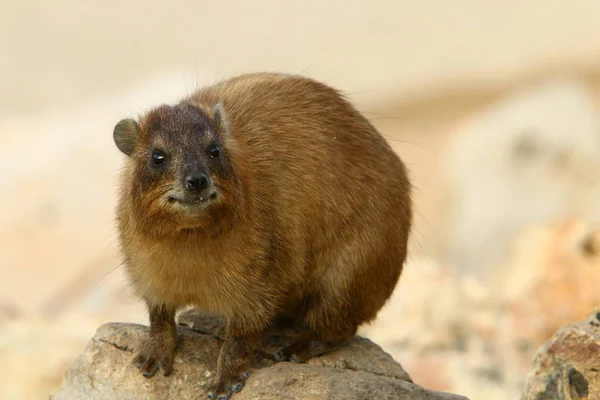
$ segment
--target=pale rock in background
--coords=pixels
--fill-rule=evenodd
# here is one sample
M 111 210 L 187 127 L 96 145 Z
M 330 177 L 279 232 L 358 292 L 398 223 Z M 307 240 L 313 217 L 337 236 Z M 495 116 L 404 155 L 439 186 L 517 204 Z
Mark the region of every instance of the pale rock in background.
M 596 107 L 594 95 L 588 87 L 578 80 L 556 78 L 539 82 L 510 93 L 465 119 L 453 134 L 454 139 L 447 150 L 443 170 L 446 178 L 447 196 L 439 239 L 442 261 L 455 267 L 456 272 L 472 274 L 479 278 L 490 278 L 489 271 L 504 264 L 513 242 L 522 229 L 547 221 L 558 220 L 573 215 L 592 221 L 600 221 L 600 176 L 596 173 L 600 168 L 600 115 Z

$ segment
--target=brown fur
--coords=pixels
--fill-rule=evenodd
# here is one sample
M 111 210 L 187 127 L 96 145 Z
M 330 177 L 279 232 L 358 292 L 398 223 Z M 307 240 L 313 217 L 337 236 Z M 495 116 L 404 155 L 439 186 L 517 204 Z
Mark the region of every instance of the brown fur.
M 219 382 L 214 392 L 228 398 L 247 368 L 251 345 L 275 318 L 285 315 L 301 321 L 312 331 L 311 340 L 338 342 L 352 336 L 360 325 L 373 319 L 391 294 L 399 278 L 406 255 L 411 219 L 410 185 L 404 165 L 378 132 L 336 90 L 310 79 L 288 75 L 263 73 L 240 76 L 200 90 L 176 106 L 159 106 L 140 119 L 135 146 L 123 174 L 118 216 L 122 247 L 127 269 L 137 293 L 148 303 L 152 320 L 153 310 L 164 308 L 177 310 L 189 305 L 228 317 L 228 336 L 219 359 Z M 204 210 L 191 214 L 174 211 L 164 199 L 164 194 L 178 177 L 183 164 L 174 159 L 171 173 L 153 174 L 148 167 L 153 146 L 171 144 L 184 154 L 201 154 L 207 143 L 217 138 L 223 155 L 217 166 L 203 162 L 220 193 Z M 174 321 L 159 324 L 157 338 L 174 327 Z M 188 139 L 191 130 L 197 130 L 197 141 Z M 181 131 L 181 138 L 172 138 Z

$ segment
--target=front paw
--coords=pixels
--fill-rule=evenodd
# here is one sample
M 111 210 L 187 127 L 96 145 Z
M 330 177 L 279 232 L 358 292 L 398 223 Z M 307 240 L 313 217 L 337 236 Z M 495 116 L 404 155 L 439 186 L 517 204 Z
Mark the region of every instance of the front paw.
M 161 346 L 160 343 L 152 342 L 146 342 L 140 351 L 133 360 L 134 365 L 139 369 L 140 369 L 144 377 L 149 378 L 155 375 L 158 370 L 162 369 L 163 376 L 169 376 L 173 371 L 173 357 L 174 351 L 164 348 L 167 346 Z
M 249 376 L 249 372 L 245 372 L 239 376 L 233 378 L 225 379 L 219 379 L 217 384 L 212 387 L 209 391 L 208 398 L 211 400 L 229 400 L 233 392 L 237 392 L 241 391 L 243 387 L 245 382 Z

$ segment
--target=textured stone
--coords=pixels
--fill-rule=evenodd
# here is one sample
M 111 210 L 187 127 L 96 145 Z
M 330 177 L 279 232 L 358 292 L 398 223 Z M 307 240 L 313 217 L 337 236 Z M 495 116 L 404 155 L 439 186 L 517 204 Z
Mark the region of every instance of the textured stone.
M 180 339 L 174 362 L 174 373 L 168 378 L 158 374 L 152 379 L 145 379 L 131 362 L 148 328 L 133 324 L 108 323 L 101 326 L 82 354 L 74 360 L 64 379 L 62 387 L 51 399 L 56 400 L 78 399 L 83 400 L 117 399 L 124 400 L 180 398 L 185 399 L 206 399 L 207 390 L 214 377 L 224 324 L 217 318 L 204 316 L 188 311 L 179 317 Z M 330 354 L 312 359 L 307 364 L 296 364 L 285 362 L 276 363 L 267 356 L 274 350 L 264 345 L 257 349 L 252 372 L 243 390 L 233 396 L 234 400 L 256 399 L 267 400 L 314 400 L 321 399 L 346 400 L 375 399 L 456 400 L 467 398 L 460 396 L 427 390 L 413 383 L 402 367 L 376 345 L 367 339 L 356 336 L 344 347 Z M 283 346 L 293 340 L 295 332 L 285 331 L 279 344 Z
M 572 400 L 595 399 L 600 398 L 600 307 L 588 319 L 575 324 L 568 324 L 555 334 L 553 338 L 538 350 L 533 370 L 529 373 L 522 400 Z

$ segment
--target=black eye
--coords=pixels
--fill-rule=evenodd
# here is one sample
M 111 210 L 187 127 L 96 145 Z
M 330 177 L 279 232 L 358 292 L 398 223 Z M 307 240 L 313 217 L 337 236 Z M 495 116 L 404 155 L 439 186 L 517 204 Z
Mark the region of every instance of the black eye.
M 218 146 L 216 144 L 209 149 L 209 154 L 211 158 L 218 158 L 220 155 L 220 150 Z
M 164 154 L 158 151 L 154 151 L 152 154 L 152 162 L 153 166 L 160 166 L 164 164 L 166 160 L 166 158 Z

